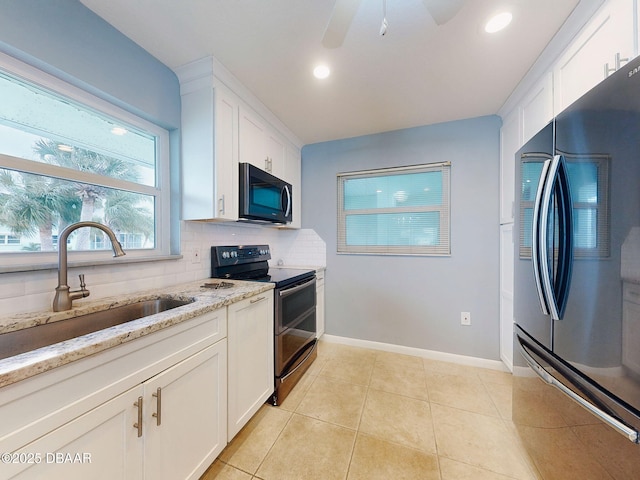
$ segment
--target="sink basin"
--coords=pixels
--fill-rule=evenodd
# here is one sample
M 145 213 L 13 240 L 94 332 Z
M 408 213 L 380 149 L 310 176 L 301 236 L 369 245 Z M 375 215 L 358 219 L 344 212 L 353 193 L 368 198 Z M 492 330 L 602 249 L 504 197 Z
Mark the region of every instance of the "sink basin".
M 94 312 L 64 320 L 6 333 L 0 335 L 0 359 L 6 358 L 104 329 L 192 303 L 193 299 L 184 300 L 166 297 L 148 300 L 117 307 L 107 310 Z

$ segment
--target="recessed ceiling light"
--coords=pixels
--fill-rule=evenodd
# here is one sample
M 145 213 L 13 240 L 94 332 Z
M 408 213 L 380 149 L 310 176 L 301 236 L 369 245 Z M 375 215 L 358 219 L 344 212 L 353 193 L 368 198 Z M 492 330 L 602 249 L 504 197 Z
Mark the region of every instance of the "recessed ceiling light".
M 313 73 L 315 77 L 319 79 L 323 79 L 327 78 L 330 74 L 330 70 L 328 66 L 324 65 L 319 65 L 314 68 Z
M 503 12 L 491 17 L 485 26 L 485 31 L 488 33 L 494 33 L 499 31 L 503 29 L 508 26 L 512 19 L 512 14 L 509 12 Z

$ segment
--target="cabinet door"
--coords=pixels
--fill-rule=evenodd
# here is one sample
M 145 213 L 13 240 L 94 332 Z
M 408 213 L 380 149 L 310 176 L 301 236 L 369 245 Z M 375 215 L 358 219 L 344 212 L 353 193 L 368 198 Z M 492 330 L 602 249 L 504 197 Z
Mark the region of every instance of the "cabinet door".
M 293 228 L 301 228 L 301 159 L 300 150 L 291 146 L 287 145 L 285 149 L 285 153 L 284 166 L 281 178 L 292 185 L 293 206 L 292 207 L 292 222 L 286 227 Z
M 217 219 L 238 220 L 237 197 L 238 193 L 238 100 L 233 94 L 222 87 L 208 88 L 182 94 L 182 179 L 183 185 L 182 208 L 182 219 L 187 220 Z
M 265 171 L 269 171 L 269 166 L 266 143 L 267 133 L 266 127 L 259 117 L 250 110 L 246 108 L 240 107 L 239 128 L 239 161 L 242 163 L 249 163 Z
M 228 366 L 229 370 L 228 381 L 228 439 L 231 440 L 274 392 L 274 331 L 273 308 L 273 291 L 267 291 L 251 298 L 233 304 L 228 307 Z
M 324 334 L 325 328 L 325 290 L 324 271 L 316 274 L 317 279 L 316 290 L 316 315 L 317 337 L 320 338 Z
M 273 175 L 284 180 L 285 160 L 285 143 L 278 133 L 267 127 L 265 140 L 266 144 L 266 156 L 268 159 L 269 172 Z
M 633 0 L 609 0 L 599 12 L 593 18 L 558 61 L 554 70 L 554 110 L 556 115 L 605 78 L 611 71 L 615 71 L 616 65 L 622 65 L 634 56 L 633 7 Z
M 238 214 L 239 177 L 238 166 L 238 122 L 239 108 L 237 99 L 232 93 L 228 92 L 221 87 L 215 87 L 215 108 L 214 112 L 215 118 L 215 186 L 216 204 L 214 208 L 218 209 L 214 218 L 229 220 L 238 220 Z
M 162 480 L 198 479 L 215 459 L 226 445 L 226 355 L 226 340 L 223 339 L 144 383 L 145 413 L 144 422 L 145 452 L 145 479 Z
M 0 475 L 3 479 L 38 480 L 94 480 L 139 479 L 143 477 L 143 438 L 138 436 L 138 430 L 134 425 L 138 420 L 138 407 L 134 405 L 142 394 L 143 388 L 139 386 L 126 392 L 64 425 L 26 446 L 16 453 L 18 463 L 3 462 Z

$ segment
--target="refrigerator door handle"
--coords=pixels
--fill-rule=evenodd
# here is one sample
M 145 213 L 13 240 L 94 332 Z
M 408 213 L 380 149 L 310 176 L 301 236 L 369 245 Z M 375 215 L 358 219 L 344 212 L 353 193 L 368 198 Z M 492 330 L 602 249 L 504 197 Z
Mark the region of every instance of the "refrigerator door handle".
M 534 207 L 534 232 L 532 246 L 532 255 L 537 288 L 542 307 L 543 313 L 548 314 L 555 320 L 560 320 L 563 316 L 567 301 L 571 277 L 573 258 L 573 241 L 572 202 L 566 165 L 563 155 L 556 155 L 553 159 L 545 161 L 536 197 L 536 203 Z M 548 229 L 551 214 L 558 222 L 557 268 L 553 268 L 555 275 L 555 279 L 551 279 L 551 272 L 549 266 L 549 253 L 548 246 L 550 235 L 553 242 L 556 232 Z M 552 208 L 552 194 L 556 199 L 556 208 Z
M 532 230 L 533 230 L 532 241 L 532 260 L 537 292 L 543 314 L 548 315 L 549 313 L 548 300 L 545 294 L 545 289 L 543 285 L 543 277 L 542 268 L 546 268 L 546 264 L 542 263 L 541 256 L 541 248 L 544 249 L 546 240 L 546 215 L 542 216 L 542 203 L 543 197 L 547 183 L 547 178 L 551 160 L 544 161 L 536 194 L 534 206 Z M 545 232 L 540 232 L 544 225 Z M 543 243 L 540 245 L 541 239 Z
M 530 355 L 523 344 L 523 340 L 517 335 L 519 349 L 526 362 L 541 379 L 546 383 L 557 388 L 566 395 L 620 433 L 633 443 L 637 444 L 640 443 L 640 435 L 638 431 L 610 415 L 577 394 L 563 383 L 552 375 Z

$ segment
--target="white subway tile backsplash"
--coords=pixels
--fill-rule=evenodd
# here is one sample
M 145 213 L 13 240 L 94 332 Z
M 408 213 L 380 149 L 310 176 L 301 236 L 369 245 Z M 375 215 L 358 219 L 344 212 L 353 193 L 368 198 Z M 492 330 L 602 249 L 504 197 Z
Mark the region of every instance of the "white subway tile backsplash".
M 69 283 L 72 288 L 78 288 L 78 274 L 83 273 L 92 299 L 152 289 L 157 289 L 210 277 L 210 247 L 215 245 L 270 244 L 272 255 L 271 265 L 276 265 L 279 259 L 287 266 L 326 266 L 326 244 L 312 229 L 290 230 L 266 227 L 252 224 L 231 224 L 196 222 L 181 222 L 181 235 L 182 259 L 117 265 L 71 268 L 68 273 Z M 0 316 L 33 311 L 50 310 L 57 281 L 57 270 L 45 270 L 19 273 L 8 273 L 0 275 Z M 200 251 L 200 263 L 192 263 L 192 252 L 197 247 Z

